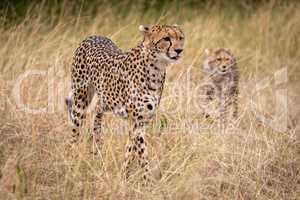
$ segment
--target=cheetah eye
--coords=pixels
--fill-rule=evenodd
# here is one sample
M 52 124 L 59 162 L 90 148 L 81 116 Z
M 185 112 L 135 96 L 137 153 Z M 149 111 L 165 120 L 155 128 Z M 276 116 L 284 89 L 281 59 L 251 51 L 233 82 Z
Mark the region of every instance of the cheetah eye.
M 184 39 L 181 35 L 179 38 L 179 40 L 183 40 Z
M 169 37 L 162 38 L 166 41 L 170 41 L 171 40 L 170 37 Z
M 218 60 L 220 63 L 221 59 L 222 58 L 217 58 L 217 62 Z

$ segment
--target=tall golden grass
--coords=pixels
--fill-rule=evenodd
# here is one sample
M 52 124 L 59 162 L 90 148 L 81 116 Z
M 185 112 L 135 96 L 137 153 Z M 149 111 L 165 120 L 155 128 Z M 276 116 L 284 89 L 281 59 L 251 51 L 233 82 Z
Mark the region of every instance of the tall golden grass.
M 5 16 L 1 16 L 0 39 L 0 107 L 0 199 L 299 199 L 300 193 L 299 95 L 300 28 L 299 23 L 300 16 L 298 3 L 278 4 L 264 3 L 244 14 L 226 11 L 222 7 L 208 4 L 206 8 L 209 12 L 201 13 L 201 10 L 184 8 L 177 10 L 173 7 L 166 9 L 157 16 L 145 15 L 138 9 L 133 9 L 120 18 L 112 8 L 104 5 L 95 5 L 91 15 L 88 10 L 72 13 L 73 4 L 65 0 L 60 7 L 61 12 L 41 4 L 29 7 L 23 19 L 8 25 Z M 121 169 L 127 135 L 126 123 L 109 114 L 105 116 L 104 143 L 98 156 L 89 155 L 89 143 L 85 138 L 75 149 L 69 150 L 67 137 L 70 133 L 67 113 L 63 103 L 69 89 L 70 67 L 74 50 L 83 39 L 90 35 L 103 35 L 109 37 L 123 49 L 134 47 L 142 39 L 137 27 L 141 24 L 150 25 L 157 24 L 180 24 L 186 35 L 185 55 L 181 62 L 168 68 L 166 84 L 161 104 L 157 115 L 152 125 L 148 128 L 147 137 L 149 141 L 151 164 L 156 183 L 147 187 L 142 186 L 135 175 L 126 183 L 122 180 Z M 204 48 L 229 47 L 238 58 L 241 76 L 239 103 L 240 107 L 239 118 L 231 123 L 231 129 L 222 134 L 214 127 L 213 119 L 207 120 L 201 114 L 201 106 L 197 94 L 197 87 L 206 81 L 201 71 L 202 55 Z M 258 112 L 269 117 L 275 113 L 277 89 L 288 90 L 288 123 L 285 131 L 279 132 L 266 124 L 262 124 L 257 121 L 257 113 L 251 109 L 251 98 L 256 103 Z M 276 85 L 272 78 L 280 69 L 288 69 L 288 82 Z M 47 108 L 46 112 L 36 114 L 24 111 L 16 101 L 18 93 L 24 104 L 32 109 Z M 270 78 L 270 86 L 257 93 L 254 87 L 266 78 Z M 28 76 L 22 83 L 18 91 L 18 80 L 27 72 L 36 72 L 41 74 Z M 88 119 L 84 129 L 88 136 L 90 123 Z

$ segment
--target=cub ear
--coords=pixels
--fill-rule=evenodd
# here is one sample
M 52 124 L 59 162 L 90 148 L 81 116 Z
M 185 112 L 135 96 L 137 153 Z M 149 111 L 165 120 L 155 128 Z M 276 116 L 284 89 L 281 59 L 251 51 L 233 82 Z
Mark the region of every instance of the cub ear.
M 233 56 L 233 55 L 232 51 L 228 48 L 224 48 L 224 49 L 229 55 Z
M 205 56 L 207 56 L 211 53 L 211 49 L 206 48 L 204 51 Z
M 147 27 L 142 26 L 144 25 L 140 25 L 139 28 L 140 31 L 144 33 L 148 32 L 149 30 L 149 28 Z
M 224 49 L 229 53 L 232 54 L 232 53 L 231 49 L 227 48 Z

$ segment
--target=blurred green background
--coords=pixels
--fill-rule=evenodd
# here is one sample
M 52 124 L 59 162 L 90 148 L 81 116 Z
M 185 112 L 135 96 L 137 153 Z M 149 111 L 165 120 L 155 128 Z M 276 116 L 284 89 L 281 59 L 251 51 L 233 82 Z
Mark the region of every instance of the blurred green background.
M 42 7 L 44 8 L 43 12 L 53 15 L 55 13 L 59 16 L 67 13 L 68 15 L 72 14 L 76 17 L 80 12 L 82 16 L 92 16 L 101 11 L 100 7 L 110 8 L 117 19 L 118 18 L 122 19 L 127 16 L 129 12 L 135 12 L 141 15 L 140 17 L 144 18 L 151 17 L 158 18 L 168 12 L 172 12 L 170 15 L 178 17 L 178 21 L 188 20 L 194 16 L 205 15 L 222 11 L 219 14 L 227 18 L 237 17 L 243 17 L 251 15 L 255 9 L 256 9 L 261 5 L 269 4 L 276 8 L 285 5 L 292 4 L 294 7 L 297 1 L 281 0 L 243 0 L 239 1 L 231 0 L 187 0 L 183 1 L 179 0 L 126 0 L 122 1 L 118 0 L 82 0 L 66 1 L 54 0 L 42 1 L 38 0 L 34 1 L 28 0 L 5 0 L 0 2 L 0 10 L 1 22 L 7 25 L 22 20 L 30 10 L 35 9 L 35 7 Z M 188 10 L 191 12 L 181 12 L 184 11 Z

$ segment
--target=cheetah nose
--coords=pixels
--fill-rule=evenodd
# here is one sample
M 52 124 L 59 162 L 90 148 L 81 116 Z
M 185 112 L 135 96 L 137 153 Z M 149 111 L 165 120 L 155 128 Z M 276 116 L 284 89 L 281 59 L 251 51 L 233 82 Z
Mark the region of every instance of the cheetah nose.
M 184 50 L 182 49 L 175 49 L 175 51 L 178 55 L 179 54 Z

